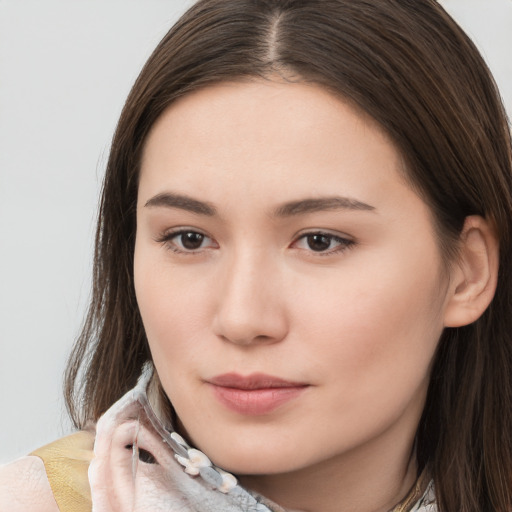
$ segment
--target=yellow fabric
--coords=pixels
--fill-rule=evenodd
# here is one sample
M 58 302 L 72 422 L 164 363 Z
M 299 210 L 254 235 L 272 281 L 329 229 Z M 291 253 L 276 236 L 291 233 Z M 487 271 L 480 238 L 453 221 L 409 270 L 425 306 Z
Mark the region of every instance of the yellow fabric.
M 91 496 L 88 478 L 88 470 L 89 464 L 93 457 L 94 436 L 91 432 L 80 431 L 43 447 L 30 454 L 41 458 L 44 464 L 50 485 L 60 512 L 91 512 L 92 507 Z

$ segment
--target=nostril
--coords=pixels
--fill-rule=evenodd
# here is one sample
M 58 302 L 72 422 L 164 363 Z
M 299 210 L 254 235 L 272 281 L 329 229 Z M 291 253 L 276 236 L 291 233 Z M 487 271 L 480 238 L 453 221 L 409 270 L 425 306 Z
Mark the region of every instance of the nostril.
M 219 338 L 223 341 L 241 346 L 247 346 L 260 345 L 274 343 L 280 340 L 283 337 L 279 335 L 274 336 L 264 335 L 241 335 L 237 336 L 233 334 L 218 334 Z

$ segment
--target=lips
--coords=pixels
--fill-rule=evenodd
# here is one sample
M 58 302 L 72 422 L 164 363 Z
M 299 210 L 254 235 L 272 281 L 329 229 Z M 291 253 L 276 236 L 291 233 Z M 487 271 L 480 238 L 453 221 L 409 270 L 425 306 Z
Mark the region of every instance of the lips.
M 244 415 L 261 415 L 268 414 L 294 399 L 298 398 L 309 386 L 304 383 L 284 380 L 277 377 L 259 373 L 244 376 L 234 373 L 230 373 L 217 376 L 207 381 L 216 399 L 231 411 Z

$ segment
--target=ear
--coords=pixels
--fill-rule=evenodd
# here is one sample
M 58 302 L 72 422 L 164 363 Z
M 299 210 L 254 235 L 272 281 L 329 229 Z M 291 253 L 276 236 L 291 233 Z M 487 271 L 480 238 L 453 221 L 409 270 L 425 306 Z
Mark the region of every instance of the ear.
M 493 299 L 497 284 L 499 261 L 499 245 L 495 231 L 491 222 L 479 216 L 467 216 L 459 241 L 460 249 L 458 260 L 452 264 L 450 272 L 450 283 L 444 315 L 444 327 L 460 327 L 476 321 L 483 313 Z

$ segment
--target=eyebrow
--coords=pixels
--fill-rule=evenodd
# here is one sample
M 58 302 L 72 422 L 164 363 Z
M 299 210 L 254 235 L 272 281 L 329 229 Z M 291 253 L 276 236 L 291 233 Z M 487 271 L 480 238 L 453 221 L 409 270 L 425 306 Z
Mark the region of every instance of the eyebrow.
M 286 203 L 276 209 L 274 213 L 275 217 L 286 217 L 315 212 L 320 211 L 339 210 L 376 211 L 375 207 L 351 198 L 336 196 L 316 198 L 310 198 Z
M 309 198 L 285 203 L 274 210 L 273 216 L 278 217 L 288 217 L 321 211 L 337 210 L 368 211 L 376 211 L 375 207 L 351 198 L 338 196 L 329 196 L 331 197 Z M 172 193 L 165 192 L 154 196 L 145 203 L 144 207 L 161 207 L 182 209 L 200 215 L 209 216 L 213 216 L 217 215 L 217 209 L 212 203 L 201 201 L 182 194 Z
M 215 216 L 217 213 L 217 209 L 210 203 L 197 200 L 185 195 L 172 193 L 161 193 L 151 198 L 145 203 L 145 207 L 161 207 L 182 209 L 196 214 L 208 216 Z

